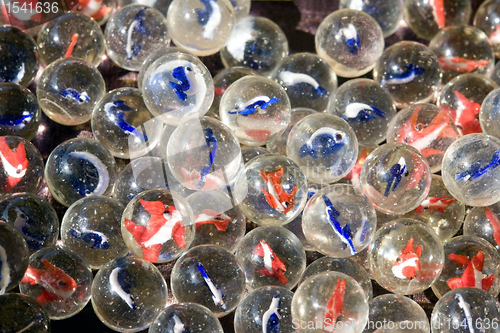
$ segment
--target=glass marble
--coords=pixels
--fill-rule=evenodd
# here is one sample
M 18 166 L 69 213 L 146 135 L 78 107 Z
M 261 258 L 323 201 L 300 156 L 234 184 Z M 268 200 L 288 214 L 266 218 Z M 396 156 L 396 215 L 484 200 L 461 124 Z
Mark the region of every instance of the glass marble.
M 446 187 L 453 197 L 467 205 L 474 206 L 488 206 L 493 204 L 500 200 L 500 169 L 498 168 L 500 157 L 500 139 L 485 134 L 479 133 L 464 136 L 455 141 L 446 151 L 443 159 L 442 172 L 443 181 Z
M 357 281 L 364 291 L 368 300 L 373 297 L 373 289 L 370 277 L 364 268 L 350 258 L 334 258 L 325 256 L 316 260 L 309 265 L 308 265 L 301 278 L 299 285 L 305 280 L 310 277 L 322 272 L 329 271 L 339 272 L 348 275 Z
M 241 151 L 238 140 L 229 127 L 217 120 L 209 117 L 191 118 L 179 125 L 172 134 L 167 145 L 167 162 L 173 177 L 184 186 L 190 189 L 207 191 L 225 187 L 237 174 L 241 166 Z
M 124 240 L 128 248 L 137 256 L 153 263 L 167 262 L 177 258 L 188 249 L 194 238 L 195 230 L 194 216 L 191 208 L 185 199 L 176 193 L 166 189 L 153 189 L 142 192 L 130 201 L 123 212 L 121 229 Z
M 437 104 L 450 115 L 462 135 L 482 132 L 479 116 L 482 102 L 489 93 L 497 87 L 496 83 L 490 79 L 482 75 L 476 74 L 463 74 L 456 77 L 446 84 L 440 93 Z
M 1 266 L 0 285 L 0 295 L 10 291 L 19 285 L 25 273 L 28 266 L 29 248 L 23 236 L 15 227 L 10 224 L 0 220 L 0 262 Z
M 412 295 L 423 291 L 429 287 L 438 279 L 443 268 L 445 259 L 443 245 L 433 229 L 417 220 L 401 218 L 385 224 L 377 231 L 368 251 L 368 258 L 371 274 L 380 286 L 394 293 L 404 295 Z
M 169 169 L 165 161 L 158 157 L 146 156 L 132 160 L 117 176 L 114 189 L 114 198 L 120 201 L 123 205 L 127 205 L 135 196 L 146 190 L 163 188 L 168 190 L 168 182 L 164 172 Z
M 500 315 L 500 304 L 496 298 L 479 289 L 473 288 L 461 288 L 449 292 L 440 299 L 435 305 L 431 315 L 431 325 L 432 333 L 466 333 L 475 332 L 496 333 L 500 332 L 497 322 Z
M 163 127 L 163 123 L 158 119 L 154 118 L 145 105 L 140 90 L 133 88 L 128 88 L 124 87 L 109 92 L 95 105 L 91 120 L 92 131 L 96 139 L 100 141 L 110 152 L 113 156 L 128 159 L 134 159 L 144 155 L 153 149 L 160 140 Z
M 308 197 L 307 190 L 307 181 L 305 176 L 297 165 L 289 158 L 279 155 L 268 154 L 256 157 L 246 164 L 244 169 L 239 173 L 235 182 L 233 190 L 235 202 L 239 207 L 247 219 L 260 225 L 269 226 L 269 225 L 278 226 L 291 222 L 294 218 L 298 216 L 306 203 Z
M 376 145 L 385 140 L 388 124 L 396 114 L 396 109 L 392 98 L 384 87 L 377 82 L 369 79 L 354 79 L 346 82 L 339 87 L 332 98 L 327 113 L 341 117 L 349 124 L 354 131 L 360 145 Z
M 429 46 L 430 50 L 437 56 L 442 73 L 442 82 L 447 83 L 453 78 L 461 74 L 471 73 L 475 73 L 489 76 L 492 71 L 495 64 L 494 52 L 491 43 L 484 32 L 476 28 L 468 26 L 463 26 L 459 27 L 450 27 L 440 30 L 431 40 Z
M 297 53 L 286 57 L 278 64 L 270 75 L 270 77 L 280 84 L 286 91 L 291 103 L 292 108 L 306 107 L 321 112 L 326 111 L 329 104 L 330 99 L 334 94 L 337 87 L 337 77 L 335 73 L 328 63 L 317 55 L 310 53 Z
M 446 150 L 460 135 L 453 119 L 448 112 L 435 105 L 428 103 L 417 103 L 409 106 L 398 112 L 389 124 L 387 135 L 387 143 L 398 142 L 407 144 L 417 149 L 426 159 L 429 164 L 431 172 L 435 173 L 441 170 L 442 160 Z
M 213 81 L 210 73 L 204 64 L 196 57 L 187 53 L 181 52 L 171 52 L 155 60 L 149 67 L 145 73 L 142 83 L 142 89 L 144 101 L 147 107 L 152 114 L 168 124 L 178 126 L 185 116 L 185 119 L 192 116 L 203 116 L 209 109 L 214 97 Z
M 93 18 L 99 25 L 105 24 L 112 15 L 117 6 L 117 0 L 85 0 L 83 1 L 78 1 L 76 6 L 71 9 L 72 10 Z
M 177 47 L 173 46 L 165 46 L 167 45 L 159 47 L 156 51 L 155 51 L 148 56 L 140 68 L 139 73 L 137 79 L 137 83 L 138 87 L 142 92 L 142 88 L 145 72 L 146 74 L 148 67 L 152 64 L 158 59 L 168 54 L 178 52 L 184 52 L 183 50 Z
M 271 154 L 271 152 L 265 148 L 259 147 L 246 146 L 242 146 L 241 148 L 242 156 L 243 163 L 245 164 L 255 157 L 262 155 Z
M 471 0 L 433 0 L 429 1 L 423 0 L 404 0 L 404 12 L 406 21 L 413 32 L 419 37 L 428 40 L 432 39 L 440 30 L 446 27 L 467 25 L 472 11 Z
M 120 257 L 106 263 L 97 273 L 91 288 L 93 309 L 98 318 L 107 326 L 115 331 L 126 332 L 137 332 L 147 329 L 156 318 L 167 306 L 168 294 L 167 285 L 159 270 L 152 264 L 142 259 L 131 257 Z
M 440 64 L 435 54 L 426 45 L 411 41 L 402 41 L 387 48 L 377 62 L 373 71 L 373 78 L 388 90 L 395 103 L 398 108 L 403 108 L 411 104 L 419 102 L 430 102 L 440 86 L 442 73 L 441 74 Z
M 235 21 L 235 15 L 233 6 L 229 0 L 173 0 L 169 8 L 167 15 L 167 25 L 173 42 L 178 46 L 197 56 L 206 56 L 214 54 L 224 47 L 230 37 Z
M 121 216 L 125 207 L 115 199 L 102 196 L 90 196 L 78 200 L 67 209 L 62 220 L 61 227 L 61 238 L 63 246 L 77 252 L 89 264 L 92 269 L 99 269 L 109 261 L 118 257 L 125 256 L 129 251 L 123 240 L 121 232 Z
M 248 16 L 237 21 L 234 27 L 231 35 L 225 46 L 220 52 L 221 59 L 223 64 L 226 68 L 237 66 L 242 66 L 250 68 L 256 71 L 262 75 L 268 75 L 283 58 L 288 55 L 289 49 L 287 38 L 281 28 L 274 22 L 264 17 L 256 17 Z
M 302 170 L 309 181 L 322 184 L 332 183 L 339 180 L 349 173 L 355 164 L 357 159 L 358 151 L 358 142 L 355 133 L 345 120 L 337 116 L 321 113 L 307 116 L 299 121 L 291 130 L 287 142 L 287 156 L 293 160 Z
M 17 293 L 7 293 L 9 294 L 0 295 L 0 309 L 2 309 L 0 316 L 0 332 L 15 332 L 38 333 L 47 333 L 51 332 L 51 326 L 49 317 L 46 311 L 33 298 Z
M 369 311 L 367 298 L 363 289 L 356 280 L 345 274 L 338 272 L 322 272 L 306 279 L 297 289 L 293 297 L 291 305 L 294 328 L 309 328 L 308 332 L 312 333 L 339 331 L 349 333 L 362 333 L 368 318 Z
M 373 238 L 376 228 L 376 215 L 374 207 L 367 197 L 358 193 L 353 186 L 345 184 L 335 184 L 323 188 L 314 195 L 308 202 L 304 210 L 302 220 L 302 227 L 305 237 L 319 252 L 332 257 L 341 258 L 349 257 L 355 255 L 367 247 Z
M 364 332 L 365 333 L 385 332 L 390 333 L 402 332 L 421 333 L 429 333 L 430 329 L 429 320 L 426 313 L 418 303 L 408 297 L 392 294 L 381 295 L 373 299 L 369 303 L 369 322 Z M 383 323 L 387 329 L 379 330 Z
M 500 223 L 498 215 L 500 212 L 500 204 L 497 203 L 490 206 L 480 207 L 473 207 L 468 213 L 463 226 L 463 232 L 464 236 L 477 236 L 487 241 L 491 244 L 498 250 L 500 250 Z
M 379 210 L 386 213 L 395 214 L 404 214 L 418 207 L 427 196 L 431 185 L 431 174 L 429 165 L 426 160 L 420 152 L 411 146 L 401 143 L 387 143 L 374 150 L 366 159 L 361 169 L 360 178 L 360 182 L 363 192 L 374 205 Z
M 280 227 L 259 227 L 254 229 L 244 236 L 235 253 L 236 257 L 241 264 L 245 273 L 247 288 L 250 290 L 265 286 L 276 286 L 283 287 L 290 290 L 297 284 L 306 266 L 306 256 L 305 251 L 300 241 L 292 232 Z
M 32 254 L 29 259 L 29 265 L 25 275 L 19 287 L 21 293 L 34 298 L 42 305 L 52 320 L 61 320 L 74 316 L 83 309 L 90 300 L 92 280 L 93 276 L 92 271 L 88 265 L 77 253 L 65 248 L 57 247 L 46 247 Z
M 479 115 L 479 120 L 482 131 L 486 134 L 491 135 L 495 137 L 500 138 L 500 118 L 499 120 L 500 112 L 500 88 L 495 88 L 485 97 L 481 105 Z
M 260 75 L 255 71 L 246 67 L 237 66 L 235 67 L 226 68 L 213 77 L 214 87 L 214 99 L 212 104 L 208 112 L 208 115 L 217 119 L 219 119 L 219 112 L 220 102 L 223 95 L 229 86 L 239 79 L 248 75 Z
M 203 333 L 224 333 L 224 332 L 220 323 L 216 316 L 207 308 L 199 304 L 193 303 L 181 303 L 177 304 L 173 304 L 164 309 L 153 322 L 149 328 L 148 333 L 167 333 L 176 332 Z
M 362 11 L 350 9 L 342 9 L 334 12 L 329 15 L 320 23 L 315 36 L 315 44 L 317 54 L 329 63 L 337 75 L 349 78 L 361 76 L 369 72 L 374 66 L 384 49 L 384 42 L 383 33 L 378 23 L 369 15 Z
M 2 26 L 0 29 L 0 82 L 9 82 L 18 84 L 23 87 L 27 87 L 32 82 L 36 75 L 39 68 L 39 63 L 38 59 L 37 46 L 32 37 L 14 26 Z
M 116 163 L 113 157 L 110 153 L 101 143 L 96 140 L 84 138 L 74 138 L 66 141 L 57 146 L 51 153 L 47 160 L 47 167 L 45 170 L 45 180 L 52 196 L 58 201 L 65 206 L 69 206 L 73 203 L 81 198 L 93 195 L 110 195 L 112 191 L 116 175 Z
M 0 135 L 8 135 L 19 136 L 29 140 L 33 139 L 41 122 L 41 111 L 36 96 L 27 89 L 23 88 L 17 84 L 13 83 L 0 83 Z M 1 37 L 1 27 L 0 29 L 0 39 Z
M 198 191 L 188 196 L 186 199 L 193 211 L 195 218 L 196 232 L 191 247 L 206 244 L 211 244 L 220 246 L 231 252 L 234 252 L 245 234 L 246 228 L 246 219 L 236 205 L 234 207 L 230 196 L 222 191 L 215 190 L 213 191 Z
M 81 60 L 73 58 L 63 58 L 52 63 L 43 71 L 36 89 L 36 93 L 40 106 L 46 115 L 52 120 L 63 125 L 70 126 L 82 124 L 90 120 L 94 107 L 101 98 L 105 95 L 106 89 L 104 80 L 100 72 L 92 65 Z
M 234 326 L 235 333 L 251 333 L 274 332 L 278 333 L 283 332 L 292 332 L 293 325 L 291 311 L 291 304 L 293 296 L 292 292 L 284 288 L 273 286 L 271 287 L 264 287 L 256 289 L 251 292 L 242 300 L 235 313 Z
M 436 297 L 440 298 L 451 290 L 464 287 L 474 287 L 484 290 L 495 298 L 500 292 L 500 280 L 499 276 L 500 270 L 500 255 L 496 248 L 485 240 L 475 236 L 458 236 L 451 239 L 444 244 L 444 266 L 440 276 L 431 287 Z
M 172 1 L 173 0 L 118 0 L 118 5 L 119 7 L 123 7 L 132 4 L 138 4 L 152 7 L 156 9 L 162 13 L 165 17 L 167 15 L 168 9 Z
M 245 291 L 245 275 L 241 265 L 234 255 L 221 247 L 213 245 L 201 245 L 193 248 L 188 251 L 177 260 L 172 270 L 170 281 L 173 295 L 178 302 L 195 302 L 206 307 L 212 311 L 216 317 L 220 318 L 228 314 L 236 308 L 242 298 Z
M 436 175 L 432 175 L 431 187 L 428 195 L 420 205 L 412 211 L 401 216 L 402 217 L 419 220 L 432 228 L 443 242 L 453 237 L 460 229 L 464 220 L 465 214 L 465 205 L 451 196 L 444 184 L 441 176 Z
M 234 11 L 235 15 L 235 20 L 239 20 L 244 18 L 249 14 L 251 6 L 251 0 L 230 0 L 230 1 L 233 6 Z
M 108 21 L 104 32 L 107 54 L 115 64 L 123 68 L 132 71 L 139 71 L 143 63 L 151 53 L 163 46 L 168 46 L 170 40 L 167 28 L 167 23 L 164 16 L 157 10 L 148 6 L 138 5 L 129 5 L 119 9 Z
M 0 195 L 11 193 L 24 192 L 36 193 L 41 186 L 43 179 L 44 166 L 41 154 L 33 144 L 27 140 L 16 136 L 0 136 Z
M 101 62 L 105 53 L 105 37 L 99 25 L 91 18 L 85 15 L 75 12 L 69 12 L 48 22 L 38 33 L 37 42 L 39 58 L 42 64 L 46 66 L 61 58 L 72 57 L 78 58 L 91 64 L 97 67 Z
M 366 160 L 366 158 L 379 146 L 366 146 L 360 145 L 359 148 L 358 155 L 356 163 L 349 173 L 343 178 L 349 181 L 351 185 L 353 185 L 358 192 L 361 193 L 363 192 L 360 181 L 360 176 L 362 167 Z
M 3 197 L 0 203 L 0 218 L 13 226 L 21 232 L 28 245 L 31 254 L 42 248 L 55 245 L 59 235 L 59 220 L 55 210 L 49 202 L 34 194 L 30 193 L 15 193 Z
M 380 26 L 382 30 L 384 38 L 389 36 L 396 32 L 403 17 L 403 1 L 399 0 L 366 0 L 362 1 L 356 0 L 341 0 L 339 6 L 340 9 L 353 9 L 365 12 L 374 18 Z
M 482 3 L 475 13 L 473 25 L 481 30 L 486 33 L 489 39 L 493 46 L 494 52 L 496 57 L 500 57 L 500 3 L 495 0 L 487 0 Z

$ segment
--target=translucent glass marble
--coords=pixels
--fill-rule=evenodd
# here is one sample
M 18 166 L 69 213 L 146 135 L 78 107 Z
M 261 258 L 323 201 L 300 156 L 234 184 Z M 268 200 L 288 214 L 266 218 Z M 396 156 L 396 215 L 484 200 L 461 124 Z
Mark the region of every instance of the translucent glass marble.
M 33 298 L 17 293 L 7 293 L 9 294 L 0 295 L 0 309 L 2 309 L 0 316 L 0 329 L 4 332 L 16 332 L 39 333 L 47 333 L 51 332 L 51 326 L 49 317 L 40 304 L 37 303 Z
M 435 54 L 438 58 L 440 67 L 443 74 L 442 82 L 447 83 L 453 78 L 461 74 L 472 73 L 482 74 L 488 76 L 492 72 L 495 62 L 493 50 L 491 43 L 484 32 L 476 28 L 468 26 L 451 27 L 440 30 L 430 41 L 429 47 Z
M 412 295 L 423 291 L 429 287 L 439 278 L 445 259 L 442 242 L 430 227 L 416 220 L 410 219 L 397 219 L 384 225 L 377 231 L 368 251 L 368 260 L 372 277 L 384 288 L 394 293 L 404 295 Z
M 388 124 L 396 114 L 396 110 L 393 99 L 385 88 L 375 81 L 367 79 L 354 79 L 346 82 L 339 87 L 332 98 L 327 112 L 340 117 L 347 121 L 354 131 L 360 145 L 376 145 L 385 140 Z
M 178 304 L 173 304 L 164 309 L 153 322 L 149 328 L 148 333 L 168 333 L 172 332 L 207 333 L 223 333 L 222 327 L 216 316 L 207 308 L 201 305 L 194 303 L 180 303 Z
M 353 9 L 362 11 L 373 17 L 381 27 L 384 37 L 387 37 L 393 34 L 398 28 L 403 17 L 403 2 L 400 0 L 369 0 L 365 1 L 353 0 L 341 0 L 339 5 L 340 9 Z
M 476 12 L 474 18 L 474 26 L 480 29 L 486 33 L 491 43 L 492 43 L 495 54 L 498 58 L 500 54 L 500 3 L 495 0 L 488 0 L 483 2 Z
M 67 209 L 62 220 L 61 227 L 61 239 L 64 247 L 68 248 L 76 252 L 89 264 L 92 269 L 99 269 L 109 261 L 118 257 L 125 256 L 129 251 L 123 240 L 121 232 L 121 216 L 125 207 L 115 199 L 102 196 L 92 196 L 80 199 Z
M 187 201 L 176 193 L 166 189 L 153 189 L 142 192 L 131 200 L 123 212 L 121 229 L 123 237 L 127 246 L 136 256 L 154 263 L 166 262 L 175 259 L 188 249 L 194 237 L 195 229 L 193 213 Z
M 181 52 L 173 52 L 160 57 L 151 64 L 144 75 L 142 83 L 142 89 L 144 101 L 149 110 L 152 114 L 168 124 L 177 126 L 181 122 L 183 117 L 202 116 L 207 112 L 212 103 L 214 94 L 212 77 L 205 65 L 196 57 L 187 53 Z
M 234 178 L 240 169 L 241 163 L 241 151 L 238 140 L 229 127 L 217 120 L 209 117 L 192 118 L 180 124 L 173 132 L 166 148 L 167 162 L 174 178 L 184 186 L 193 190 L 212 190 L 224 187 Z
M 163 170 L 168 170 L 168 166 L 165 161 L 157 157 L 146 156 L 132 160 L 117 176 L 114 189 L 114 198 L 118 199 L 123 205 L 127 205 L 131 199 L 145 190 L 163 188 L 168 189 L 168 183 Z
M 125 332 L 137 332 L 147 329 L 154 320 L 165 308 L 167 304 L 168 291 L 166 282 L 158 269 L 152 264 L 144 260 L 132 257 L 120 257 L 109 262 L 100 269 L 96 275 L 92 284 L 92 306 L 97 317 L 107 326 L 116 331 Z
M 367 158 L 362 167 L 360 175 L 360 182 L 363 192 L 374 205 L 379 210 L 386 213 L 395 214 L 402 214 L 410 211 L 418 207 L 427 196 L 431 185 L 431 174 L 429 165 L 420 152 L 411 146 L 401 143 L 387 143 L 374 150 Z
M 222 48 L 226 45 L 233 29 L 235 18 L 234 8 L 229 0 L 173 0 L 169 8 L 167 15 L 167 25 L 173 42 L 178 46 L 197 56 L 205 56 L 217 53 Z
M 490 206 L 482 207 L 473 207 L 468 213 L 464 222 L 463 233 L 466 236 L 477 236 L 487 241 L 491 244 L 498 250 L 500 250 L 500 223 L 498 215 L 500 212 L 500 204 L 497 203 Z
M 215 191 L 206 191 L 202 192 L 198 191 L 188 196 L 186 199 L 193 211 L 195 218 L 196 232 L 191 247 L 206 244 L 211 244 L 220 246 L 231 252 L 235 251 L 246 231 L 246 220 L 239 209 L 233 205 L 231 198 L 229 195 L 221 191 L 213 190 Z
M 330 64 L 337 75 L 350 78 L 360 76 L 367 73 L 374 67 L 377 60 L 382 54 L 384 47 L 383 33 L 378 23 L 369 15 L 361 11 L 350 9 L 342 9 L 334 12 L 329 15 L 323 20 L 319 26 L 315 36 L 316 53 Z
M 18 84 L 23 87 L 27 87 L 35 77 L 39 68 L 38 54 L 36 44 L 32 37 L 15 27 L 11 26 L 2 26 L 0 29 L 0 78 L 1 82 L 10 82 Z
M 463 333 L 478 332 L 499 333 L 500 329 L 497 324 L 500 313 L 500 305 L 497 299 L 483 291 L 475 288 L 461 288 L 449 292 L 440 299 L 435 305 L 431 315 L 431 325 L 432 333 Z
M 94 20 L 87 16 L 76 12 L 69 12 L 48 22 L 40 31 L 37 38 L 38 53 L 42 64 L 46 66 L 58 59 L 68 57 L 75 57 L 87 62 L 97 67 L 101 62 L 105 53 L 105 40 L 104 35 L 100 27 Z
M 153 149 L 160 140 L 163 128 L 163 123 L 158 119 L 154 118 L 145 105 L 140 90 L 133 88 L 119 88 L 108 93 L 95 105 L 91 120 L 92 131 L 96 139 L 106 146 L 112 155 L 116 157 L 128 159 L 134 159 L 146 154 Z
M 358 193 L 353 186 L 345 184 L 335 184 L 321 189 L 309 200 L 304 210 L 302 220 L 302 226 L 306 239 L 320 252 L 331 257 L 342 258 L 353 256 L 367 247 L 372 240 L 375 232 L 377 223 L 375 210 L 372 204 L 367 197 Z
M 293 327 L 291 311 L 291 305 L 293 294 L 291 291 L 281 287 L 263 287 L 252 291 L 241 301 L 235 313 L 234 326 L 235 333 L 251 333 L 274 332 L 291 332 Z
M 270 77 L 280 84 L 286 91 L 289 97 L 292 108 L 306 107 L 321 112 L 327 109 L 330 99 L 333 95 L 337 87 L 337 76 L 328 63 L 317 55 L 310 53 L 297 53 L 286 57 L 278 64 L 270 75 Z
M 231 3 L 233 7 L 235 15 L 235 19 L 238 20 L 242 19 L 248 15 L 251 7 L 251 0 L 230 0 Z
M 0 202 L 0 218 L 13 226 L 22 233 L 31 253 L 35 252 L 44 247 L 55 245 L 59 235 L 59 219 L 54 209 L 49 202 L 34 194 L 30 193 L 17 193 L 4 196 Z
M 109 195 L 112 190 L 116 175 L 116 164 L 114 158 L 106 148 L 99 142 L 93 139 L 79 138 L 75 138 L 66 141 L 57 146 L 51 153 L 47 160 L 47 167 L 45 170 L 45 180 L 52 196 L 63 205 L 69 206 L 76 201 L 81 198 L 93 195 Z
M 500 112 L 500 88 L 495 88 L 485 97 L 481 105 L 479 115 L 479 120 L 482 131 L 486 134 L 494 136 L 500 139 L 500 118 L 499 120 Z
M 234 27 L 231 35 L 225 46 L 221 51 L 220 54 L 223 65 L 227 68 L 238 66 L 242 66 L 250 68 L 263 75 L 268 75 L 283 58 L 288 55 L 289 50 L 287 38 L 281 28 L 274 22 L 264 17 L 256 17 L 248 16 L 237 21 Z
M 76 11 L 92 18 L 100 25 L 105 24 L 112 15 L 117 6 L 117 0 L 85 0 L 83 1 L 78 1 L 75 7 L 70 10 Z
M 42 184 L 44 168 L 43 160 L 41 154 L 33 144 L 25 139 L 15 136 L 0 136 L 0 194 L 24 192 L 36 193 Z
M 319 273 L 328 271 L 339 272 L 347 275 L 356 280 L 363 289 L 369 301 L 373 296 L 373 289 L 370 277 L 364 268 L 350 258 L 341 258 L 323 257 L 316 260 L 307 267 L 302 276 L 299 285 L 306 279 Z
M 219 111 L 221 121 L 234 131 L 240 142 L 245 145 L 258 146 L 265 144 L 275 136 L 283 132 L 289 123 L 291 114 L 291 110 L 290 101 L 284 89 L 279 84 L 265 77 L 249 76 L 240 79 L 233 83 L 226 91 L 221 99 Z
M 107 23 L 104 34 L 106 41 L 106 46 L 107 54 L 111 59 L 115 63 L 122 68 L 133 71 L 139 71 L 143 63 L 151 53 L 163 46 L 167 46 L 170 42 L 169 36 L 167 30 L 167 23 L 164 16 L 157 10 L 148 6 L 138 5 L 129 5 L 119 9 L 110 19 Z
M 352 168 L 356 163 L 358 152 L 358 142 L 355 134 L 351 127 L 342 118 L 332 115 L 318 113 L 306 117 L 300 120 L 291 130 L 287 141 L 287 156 L 291 158 L 302 170 L 309 181 L 324 184 L 332 183 L 344 177 Z
M 431 187 L 428 195 L 418 207 L 412 211 L 401 216 L 407 218 L 411 218 L 419 220 L 432 228 L 443 242 L 453 237 L 460 229 L 464 220 L 465 214 L 465 205 L 451 196 L 444 184 L 441 176 L 436 175 L 432 175 Z
M 443 180 L 446 187 L 453 197 L 467 205 L 474 206 L 488 206 L 500 200 L 500 189 L 498 183 L 500 180 L 500 169 L 496 167 L 500 164 L 500 139 L 484 134 L 471 134 L 462 137 L 455 141 L 448 149 L 445 153 L 443 160 L 442 171 Z
M 241 264 L 245 273 L 246 278 L 247 288 L 250 290 L 265 286 L 276 286 L 283 287 L 290 290 L 297 284 L 306 266 L 306 258 L 305 251 L 299 240 L 292 232 L 280 227 L 258 227 L 246 234 L 239 245 L 235 253 L 236 257 Z
M 0 285 L 0 295 L 7 293 L 19 285 L 25 273 L 28 266 L 29 249 L 27 243 L 20 232 L 12 225 L 3 221 L 0 221 L 0 262 L 1 266 Z
M 385 88 L 386 88 L 396 104 L 397 108 L 403 108 L 411 104 L 419 102 L 430 102 L 439 88 L 441 81 L 441 72 L 438 59 L 434 53 L 426 45 L 411 41 L 402 41 L 387 48 L 377 62 L 373 72 L 374 80 L 378 82 Z
M 104 79 L 99 71 L 92 65 L 81 60 L 73 58 L 65 58 L 52 63 L 43 71 L 36 89 L 36 93 L 40 106 L 46 115 L 52 120 L 63 125 L 71 126 L 85 123 L 91 119 L 92 112 L 97 102 L 104 96 L 106 91 Z
M 293 220 L 302 210 L 307 200 L 307 182 L 305 176 L 297 165 L 287 157 L 269 154 L 256 157 L 246 164 L 244 170 L 239 173 L 234 185 L 233 191 L 235 202 L 239 207 L 247 219 L 260 225 L 267 225 L 279 226 L 287 223 Z
M 20 292 L 37 300 L 47 312 L 51 320 L 61 320 L 74 316 L 84 308 L 90 299 L 91 294 L 92 276 L 92 271 L 88 265 L 77 253 L 65 248 L 57 247 L 46 247 L 34 253 L 29 259 L 29 265 L 25 275 L 20 285 Z
M 437 104 L 450 115 L 462 135 L 474 133 L 482 133 L 479 117 L 481 104 L 487 95 L 493 90 L 497 88 L 497 84 L 490 79 L 482 75 L 476 74 L 463 74 L 453 79 L 444 86 L 438 99 Z
M 448 241 L 444 245 L 444 253 L 445 257 L 444 266 L 440 276 L 432 286 L 432 290 L 437 297 L 440 298 L 451 290 L 464 287 L 474 287 L 484 290 L 495 298 L 500 292 L 500 280 L 499 276 L 500 270 L 500 255 L 494 246 L 486 241 L 476 236 L 457 236 Z
M 410 145 L 418 150 L 426 159 L 429 164 L 431 172 L 437 172 L 441 170 L 443 156 L 446 150 L 460 135 L 453 119 L 449 113 L 437 106 L 429 103 L 417 103 L 409 106 L 398 112 L 389 124 L 387 135 L 387 142 L 398 142 Z
M 142 88 L 145 72 L 146 74 L 148 67 L 152 64 L 158 59 L 168 54 L 178 52 L 184 52 L 183 50 L 177 47 L 173 46 L 169 46 L 165 45 L 166 46 L 162 46 L 155 51 L 149 55 L 143 63 L 139 71 L 139 73 L 137 79 L 137 83 L 138 87 L 142 92 Z
M 297 289 L 292 300 L 292 316 L 295 329 L 302 328 L 308 328 L 307 332 L 331 332 L 335 330 L 348 333 L 358 333 L 362 332 L 368 319 L 368 301 L 362 287 L 351 277 L 342 273 L 336 272 L 323 272 L 310 277 L 303 282 Z
M 402 332 L 406 331 L 414 333 L 429 333 L 430 329 L 429 320 L 423 308 L 416 302 L 408 297 L 392 294 L 387 294 L 376 297 L 369 302 L 369 322 L 364 332 L 366 333 L 385 332 Z M 386 328 L 381 330 L 384 326 Z
M 433 0 L 429 1 L 421 0 L 404 0 L 404 12 L 406 20 L 410 28 L 418 37 L 429 40 L 433 38 L 440 29 L 451 26 L 458 26 L 467 25 L 472 11 L 470 0 Z
M 41 111 L 36 96 L 27 89 L 21 87 L 17 84 L 13 83 L 0 83 L 0 135 L 8 135 L 19 136 L 29 140 L 33 139 L 37 131 L 41 121 Z M 1 37 L 1 27 L 0 29 L 0 39 Z
M 173 268 L 170 281 L 173 295 L 178 302 L 195 302 L 208 308 L 219 318 L 228 314 L 237 307 L 243 297 L 245 289 L 245 274 L 240 264 L 234 255 L 226 250 L 218 246 L 208 245 L 201 245 L 191 249 L 179 258 Z

